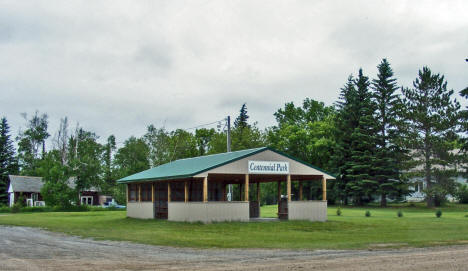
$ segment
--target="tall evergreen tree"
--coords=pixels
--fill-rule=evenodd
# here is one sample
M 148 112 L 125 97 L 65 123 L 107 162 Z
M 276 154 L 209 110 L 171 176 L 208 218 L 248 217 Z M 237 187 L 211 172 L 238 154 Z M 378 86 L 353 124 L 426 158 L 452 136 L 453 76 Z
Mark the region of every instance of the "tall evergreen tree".
M 372 99 L 372 94 L 369 89 L 370 83 L 368 77 L 363 75 L 361 68 L 355 81 L 356 91 L 355 107 L 358 114 L 357 125 L 351 134 L 351 157 L 349 161 L 350 165 L 347 174 L 351 181 L 347 184 L 347 188 L 355 203 L 361 206 L 363 197 L 370 197 L 377 187 L 377 183 L 375 179 L 375 172 L 374 170 L 376 146 L 376 127 L 375 129 L 376 121 L 374 115 L 376 106 Z
M 239 116 L 235 119 L 234 124 L 234 128 L 241 128 L 241 129 L 249 127 L 248 120 L 249 117 L 247 113 L 247 108 L 245 102 L 241 107 Z
M 463 138 L 461 140 L 461 150 L 462 156 L 460 160 L 461 167 L 463 168 L 463 175 L 468 178 L 468 106 L 463 110 L 461 110 L 460 115 L 460 131 L 463 135 Z M 460 91 L 459 95 L 468 100 L 468 87 L 467 87 L 461 91 Z
M 451 143 L 456 139 L 456 127 L 458 123 L 458 113 L 460 105 L 456 100 L 452 99 L 453 90 L 447 90 L 447 83 L 443 76 L 437 74 L 433 74 L 429 68 L 424 67 L 419 73 L 417 78 L 413 82 L 413 88 L 406 88 L 402 89 L 406 111 L 406 117 L 409 121 L 409 135 L 407 143 L 412 150 L 412 154 L 417 166 L 412 171 L 424 179 L 426 186 L 427 205 L 430 206 L 438 205 L 445 197 L 448 192 L 447 183 L 453 183 L 449 177 L 451 170 L 449 169 L 452 165 L 453 151 L 455 145 Z
M 15 149 L 9 133 L 9 126 L 5 117 L 2 117 L 0 121 L 0 204 L 7 204 L 8 194 L 7 196 L 8 184 L 8 175 L 17 173 L 18 167 L 17 162 L 15 156 Z
M 373 95 L 377 106 L 376 115 L 376 138 L 378 146 L 375 155 L 375 166 L 374 164 L 375 177 L 378 182 L 377 192 L 382 196 L 380 202 L 382 207 L 387 206 L 387 195 L 399 195 L 403 186 L 400 175 L 402 167 L 401 161 L 403 160 L 405 152 L 400 143 L 402 139 L 401 133 L 404 132 L 400 129 L 402 125 L 399 114 L 401 106 L 400 100 L 397 93 L 398 87 L 391 67 L 387 60 L 383 59 L 377 67 L 378 71 L 377 79 L 372 80 Z
M 354 84 L 354 80 L 353 76 L 349 76 L 347 82 L 341 90 L 339 101 L 335 104 L 338 110 L 335 123 L 336 148 L 334 152 L 333 159 L 337 167 L 337 173 L 338 171 L 337 180 L 333 184 L 333 190 L 335 195 L 342 200 L 345 205 L 347 205 L 349 196 L 348 189 L 348 184 L 352 182 L 349 173 L 351 166 L 351 162 L 352 150 L 351 145 L 352 141 L 350 136 L 358 124 L 358 119 L 359 115 L 356 101 L 357 97 L 357 92 Z

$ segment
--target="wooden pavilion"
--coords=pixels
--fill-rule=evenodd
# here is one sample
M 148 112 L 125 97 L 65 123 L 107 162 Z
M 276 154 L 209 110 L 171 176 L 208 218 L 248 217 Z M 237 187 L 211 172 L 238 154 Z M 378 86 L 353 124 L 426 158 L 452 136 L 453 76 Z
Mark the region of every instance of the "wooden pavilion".
M 203 222 L 224 221 L 246 221 L 260 216 L 260 191 L 262 182 L 277 182 L 278 212 L 278 218 L 284 219 L 297 220 L 326 221 L 327 217 L 326 184 L 327 180 L 335 179 L 333 175 L 297 159 L 270 148 L 259 148 L 177 160 L 118 180 L 118 183 L 127 184 L 127 216 L 137 218 L 154 219 L 167 219 L 173 221 Z M 307 181 L 322 181 L 322 200 L 310 200 L 304 199 L 302 184 Z M 240 201 L 228 201 L 228 188 L 230 184 L 239 186 Z M 291 189 L 293 182 L 298 182 L 298 194 L 296 200 L 292 200 Z M 254 199 L 249 199 L 249 190 L 252 185 L 256 185 L 256 194 Z M 282 182 L 286 182 L 286 195 L 282 195 L 281 186 Z

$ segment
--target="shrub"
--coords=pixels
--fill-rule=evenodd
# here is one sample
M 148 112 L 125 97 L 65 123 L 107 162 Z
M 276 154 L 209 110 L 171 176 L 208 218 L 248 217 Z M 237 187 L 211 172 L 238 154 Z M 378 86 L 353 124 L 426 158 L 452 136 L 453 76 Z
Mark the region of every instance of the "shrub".
M 458 187 L 456 192 L 455 195 L 457 200 L 461 203 L 467 204 L 468 202 L 468 186 L 463 184 Z
M 5 207 L 7 206 L 3 207 L 0 207 L 0 213 L 6 213 L 11 212 L 11 211 L 10 207 Z
M 371 216 L 371 212 L 367 210 L 365 213 L 366 218 L 367 217 L 370 217 Z
M 441 210 L 437 210 L 435 214 L 437 218 L 440 218 L 442 215 L 442 211 Z
M 339 206 L 336 211 L 337 216 L 341 216 L 342 212 L 341 208 Z
M 18 205 L 21 209 L 21 207 L 25 207 L 26 200 L 23 194 L 22 195 L 22 191 L 19 196 L 14 205 Z
M 45 206 L 41 207 L 25 207 L 21 208 L 21 212 L 49 212 L 53 210 L 49 207 Z
M 17 213 L 21 211 L 21 204 L 17 203 L 15 203 L 11 208 L 11 212 L 13 213 Z
M 399 217 L 403 217 L 403 212 L 400 210 L 398 210 L 397 215 Z
M 81 212 L 88 211 L 91 209 L 86 205 L 70 205 L 66 206 L 54 206 L 52 211 L 57 212 Z

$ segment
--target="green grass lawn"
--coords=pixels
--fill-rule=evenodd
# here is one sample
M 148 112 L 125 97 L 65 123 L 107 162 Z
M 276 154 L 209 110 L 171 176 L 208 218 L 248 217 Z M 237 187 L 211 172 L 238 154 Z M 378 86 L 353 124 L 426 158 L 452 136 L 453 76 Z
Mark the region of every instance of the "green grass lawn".
M 0 224 L 39 227 L 53 231 L 97 239 L 116 240 L 125 240 L 140 243 L 160 245 L 208 248 L 218 247 L 229 248 L 277 248 L 300 249 L 346 249 L 442 245 L 468 243 L 468 205 L 454 205 L 440 209 L 444 212 L 441 218 L 435 218 L 435 210 L 420 207 L 366 208 L 342 208 L 342 216 L 336 216 L 336 207 L 328 207 L 328 222 L 285 221 L 277 222 L 221 223 L 206 224 L 194 223 L 183 223 L 153 220 L 142 220 L 126 218 L 124 211 L 90 212 L 60 212 L 36 213 L 0 214 Z M 276 206 L 263 206 L 261 210 L 263 217 L 274 217 L 277 211 Z M 397 212 L 400 208 L 405 216 L 398 218 Z M 370 210 L 371 217 L 364 216 L 366 210 Z

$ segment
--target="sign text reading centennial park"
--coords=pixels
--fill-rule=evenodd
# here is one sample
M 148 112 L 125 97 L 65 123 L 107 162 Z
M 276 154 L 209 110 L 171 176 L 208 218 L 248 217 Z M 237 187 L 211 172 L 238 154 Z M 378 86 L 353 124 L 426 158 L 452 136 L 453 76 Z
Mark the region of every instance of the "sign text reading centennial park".
M 289 172 L 289 162 L 275 161 L 248 161 L 248 171 L 249 173 L 258 174 L 288 174 Z

